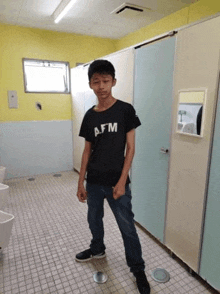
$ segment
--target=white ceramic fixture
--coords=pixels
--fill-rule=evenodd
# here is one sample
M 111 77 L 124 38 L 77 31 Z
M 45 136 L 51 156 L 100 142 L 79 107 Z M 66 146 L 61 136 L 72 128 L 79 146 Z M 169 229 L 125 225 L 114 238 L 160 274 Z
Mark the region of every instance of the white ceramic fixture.
M 8 246 L 14 220 L 14 216 L 10 214 L 6 213 L 2 211 L 0 211 L 0 250 L 1 250 Z
M 4 184 L 0 183 L 0 209 L 2 208 L 5 202 L 7 197 L 8 197 L 9 193 L 9 186 L 8 186 Z
M 5 178 L 6 171 L 6 167 L 0 166 L 0 183 L 3 183 Z

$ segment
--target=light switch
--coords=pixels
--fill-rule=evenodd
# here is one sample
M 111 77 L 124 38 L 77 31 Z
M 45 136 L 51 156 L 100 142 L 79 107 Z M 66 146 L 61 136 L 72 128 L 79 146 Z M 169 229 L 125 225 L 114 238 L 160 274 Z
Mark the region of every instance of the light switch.
M 8 104 L 9 108 L 18 108 L 18 102 L 17 91 L 8 91 Z

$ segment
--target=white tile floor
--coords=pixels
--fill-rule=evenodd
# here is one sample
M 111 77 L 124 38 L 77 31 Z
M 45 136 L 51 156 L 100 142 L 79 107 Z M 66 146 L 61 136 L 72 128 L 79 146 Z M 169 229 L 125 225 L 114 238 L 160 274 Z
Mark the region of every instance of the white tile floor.
M 106 202 L 104 219 L 105 227 L 105 239 L 107 258 L 100 260 L 95 260 L 85 263 L 75 263 L 75 254 L 89 247 L 91 236 L 86 219 L 87 205 L 79 202 L 76 197 L 76 191 L 78 176 L 77 172 L 61 172 L 62 177 L 55 177 L 51 174 L 36 176 L 34 181 L 29 181 L 28 177 L 8 180 L 4 183 L 10 186 L 10 195 L 1 210 L 15 215 L 15 220 L 9 246 L 0 252 L 0 294 L 79 294 L 83 293 L 96 294 L 102 293 L 107 294 L 133 294 L 138 293 L 134 279 L 126 264 L 123 245 L 120 233 L 111 211 Z M 146 264 L 146 273 L 152 289 L 151 294 L 166 294 L 176 293 L 195 294 L 218 293 L 198 277 L 192 277 L 183 265 L 172 258 L 163 248 L 141 229 L 137 227 L 142 246 L 143 254 Z M 170 274 L 171 278 L 169 282 L 163 284 L 155 282 L 151 276 L 151 272 L 158 267 L 166 269 Z M 97 271 L 102 271 L 108 275 L 108 281 L 104 284 L 98 284 L 93 281 L 93 274 Z

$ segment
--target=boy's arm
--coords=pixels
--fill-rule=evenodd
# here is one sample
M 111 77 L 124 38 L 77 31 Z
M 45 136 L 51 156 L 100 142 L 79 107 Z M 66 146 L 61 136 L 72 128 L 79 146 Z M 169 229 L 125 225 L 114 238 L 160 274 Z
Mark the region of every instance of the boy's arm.
M 85 174 L 86 174 L 88 163 L 91 153 L 91 142 L 85 141 L 85 145 L 84 150 L 82 155 L 81 166 L 79 175 L 78 186 L 77 196 L 80 202 L 85 202 L 85 201 L 87 197 L 87 193 L 84 187 Z
M 113 195 L 114 199 L 118 199 L 120 197 L 125 194 L 125 187 L 129 171 L 131 166 L 135 151 L 135 129 L 131 129 L 126 135 L 126 152 L 124 164 L 122 171 L 121 176 L 118 182 L 114 188 L 113 191 Z

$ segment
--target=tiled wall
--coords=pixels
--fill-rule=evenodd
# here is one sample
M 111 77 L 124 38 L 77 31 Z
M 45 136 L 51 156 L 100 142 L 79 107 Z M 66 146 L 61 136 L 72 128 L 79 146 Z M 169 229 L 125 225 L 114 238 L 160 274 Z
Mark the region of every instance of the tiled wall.
M 66 121 L 43 121 L 21 122 L 16 122 L 2 123 L 1 126 L 0 143 L 1 147 L 1 164 L 7 168 L 7 178 L 26 176 L 69 170 L 73 169 L 73 163 L 72 130 L 72 123 L 71 119 Z

